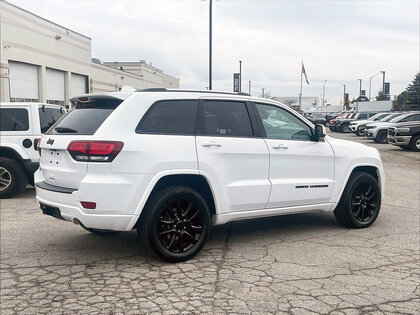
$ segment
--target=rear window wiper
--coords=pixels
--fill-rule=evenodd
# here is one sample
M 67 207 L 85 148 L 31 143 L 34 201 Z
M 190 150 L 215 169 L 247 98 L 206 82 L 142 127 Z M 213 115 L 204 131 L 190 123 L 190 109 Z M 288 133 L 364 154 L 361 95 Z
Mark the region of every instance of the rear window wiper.
M 65 127 L 55 127 L 57 128 L 53 129 L 59 133 L 78 133 L 78 131 L 74 129 Z

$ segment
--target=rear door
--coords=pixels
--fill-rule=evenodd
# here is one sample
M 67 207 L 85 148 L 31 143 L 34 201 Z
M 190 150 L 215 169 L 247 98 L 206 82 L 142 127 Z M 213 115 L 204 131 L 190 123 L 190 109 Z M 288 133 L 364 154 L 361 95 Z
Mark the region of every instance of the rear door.
M 199 170 L 207 174 L 212 181 L 212 188 L 216 190 L 216 194 L 219 198 L 218 202 L 221 208 L 221 212 L 229 212 L 251 210 L 264 208 L 268 200 L 271 185 L 268 179 L 269 167 L 269 153 L 264 140 L 256 135 L 256 130 L 251 126 L 250 109 L 250 104 L 245 101 L 204 99 L 200 101 L 197 128 L 196 144 L 199 166 Z
M 72 158 L 67 150 L 70 143 L 75 140 L 90 140 L 96 131 L 114 110 L 123 100 L 114 98 L 102 99 L 98 98 L 77 104 L 73 109 L 60 119 L 47 131 L 40 144 L 40 169 L 45 179 L 46 183 L 57 186 L 77 189 L 81 181 L 85 176 L 87 171 L 87 162 L 76 161 Z

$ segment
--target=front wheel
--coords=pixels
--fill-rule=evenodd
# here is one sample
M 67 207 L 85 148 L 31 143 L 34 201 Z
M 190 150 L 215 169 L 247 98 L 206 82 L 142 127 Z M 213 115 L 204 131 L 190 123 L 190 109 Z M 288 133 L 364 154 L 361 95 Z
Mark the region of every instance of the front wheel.
M 137 232 L 144 245 L 147 250 L 151 251 L 160 258 L 169 262 L 178 262 L 185 261 L 193 257 L 200 251 L 204 244 L 208 234 L 210 226 L 210 212 L 207 203 L 199 193 L 189 187 L 179 186 L 172 186 L 158 193 L 151 197 L 144 210 L 144 214 L 141 216 Z
M 381 204 L 381 194 L 379 185 L 376 179 L 371 174 L 363 172 L 352 174 L 349 180 L 338 205 L 334 212 L 334 214 L 338 222 L 347 227 L 356 228 L 365 228 L 370 226 L 376 219 L 379 213 Z
M 410 148 L 414 151 L 420 152 L 420 135 L 416 135 L 418 136 L 415 136 L 411 139 L 410 144 Z
M 359 136 L 363 136 L 364 134 L 363 130 L 362 132 L 360 127 L 359 126 L 356 131 L 356 135 Z
M 341 126 L 341 131 L 344 133 L 350 133 L 351 131 L 351 130 L 349 126 L 349 124 L 345 124 Z
M 387 132 L 386 130 L 382 130 L 380 131 L 379 131 L 375 139 L 375 142 L 384 144 L 388 143 L 387 136 Z

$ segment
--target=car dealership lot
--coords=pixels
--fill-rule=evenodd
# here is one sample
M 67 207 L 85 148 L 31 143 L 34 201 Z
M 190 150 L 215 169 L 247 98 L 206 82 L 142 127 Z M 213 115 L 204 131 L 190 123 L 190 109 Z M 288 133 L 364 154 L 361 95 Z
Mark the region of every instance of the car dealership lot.
M 333 136 L 366 143 L 379 149 L 384 163 L 387 180 L 386 194 L 378 220 L 369 229 L 355 230 L 340 227 L 332 214 L 316 213 L 294 215 L 237 222 L 213 228 L 206 245 L 195 258 L 185 263 L 168 264 L 146 255 L 138 242 L 135 231 L 104 236 L 94 235 L 71 223 L 60 222 L 53 218 L 42 215 L 31 188 L 19 197 L 1 201 L 1 313 L 134 313 L 249 313 L 253 312 L 310 314 L 315 313 L 348 314 L 366 313 L 370 314 L 395 313 L 415 314 L 420 312 L 419 222 L 420 194 L 420 154 L 389 145 L 379 144 L 348 134 L 333 134 Z

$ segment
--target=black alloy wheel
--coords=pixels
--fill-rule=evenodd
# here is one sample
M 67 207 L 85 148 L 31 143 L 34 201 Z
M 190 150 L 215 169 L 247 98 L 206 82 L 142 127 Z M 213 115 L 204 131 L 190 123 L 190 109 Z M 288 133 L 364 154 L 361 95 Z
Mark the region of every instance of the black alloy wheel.
M 388 143 L 387 136 L 387 131 L 385 130 L 380 130 L 377 135 L 375 139 L 376 142 L 379 143 L 385 144 Z
M 346 186 L 339 203 L 334 211 L 334 214 L 338 222 L 347 227 L 356 228 L 365 228 L 371 225 L 377 219 L 381 205 L 381 192 L 379 184 L 376 178 L 369 173 L 363 172 L 358 172 L 351 175 Z
M 137 228 L 138 234 L 144 245 L 147 250 L 152 252 L 160 258 L 170 262 L 179 262 L 187 260 L 196 255 L 203 247 L 209 231 L 210 225 L 210 212 L 207 203 L 198 192 L 188 187 L 180 186 L 171 186 L 153 195 L 144 209 Z

